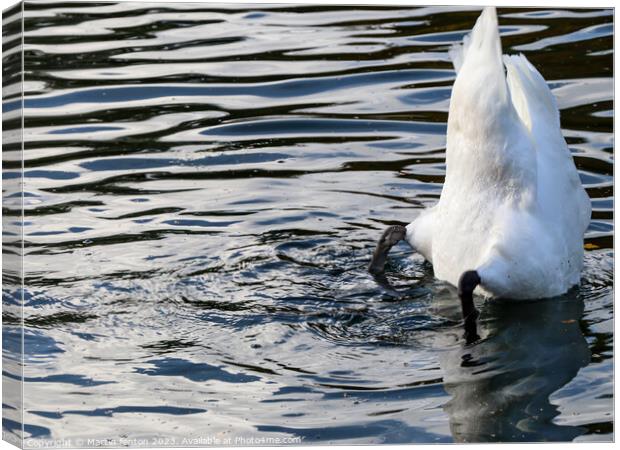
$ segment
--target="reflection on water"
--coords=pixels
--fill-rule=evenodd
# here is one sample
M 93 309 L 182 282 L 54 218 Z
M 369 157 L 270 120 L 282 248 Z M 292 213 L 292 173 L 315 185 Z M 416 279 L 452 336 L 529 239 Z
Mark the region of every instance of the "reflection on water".
M 579 324 L 584 309 L 583 300 L 576 295 L 568 295 L 553 301 L 528 302 L 526 309 L 521 304 L 505 305 L 489 304 L 485 312 L 488 318 L 482 324 L 489 337 L 473 347 L 446 352 L 441 359 L 445 386 L 452 399 L 444 406 L 450 417 L 452 436 L 459 442 L 504 441 L 520 440 L 533 442 L 553 440 L 571 440 L 585 432 L 581 427 L 557 425 L 551 420 L 558 415 L 557 407 L 551 404 L 549 396 L 576 377 L 579 370 L 590 362 L 591 354 Z
M 443 181 L 447 111 L 454 73 L 446 50 L 474 24 L 479 8 L 111 3 L 44 3 L 25 4 L 25 219 L 19 220 L 19 85 L 10 77 L 3 92 L 4 148 L 4 355 L 15 358 L 21 348 L 19 271 L 11 272 L 5 261 L 19 261 L 19 225 L 24 225 L 25 253 L 24 329 L 25 436 L 40 439 L 147 439 L 149 445 L 183 445 L 183 439 L 301 437 L 305 443 L 386 443 L 486 441 L 612 440 L 613 123 L 611 10 L 500 9 L 504 51 L 524 52 L 548 80 L 561 108 L 563 130 L 593 205 L 582 285 L 562 298 L 521 304 L 479 303 L 481 343 L 463 348 L 456 290 L 434 279 L 432 268 L 402 243 L 392 252 L 385 282 L 380 284 L 365 271 L 377 237 L 387 224 L 407 224 L 424 208 L 437 202 Z M 5 63 L 20 54 L 14 15 L 5 16 Z M 4 429 L 12 437 L 19 435 L 19 398 L 6 397 Z M 4 371 L 5 387 L 20 381 L 20 367 L 9 362 Z

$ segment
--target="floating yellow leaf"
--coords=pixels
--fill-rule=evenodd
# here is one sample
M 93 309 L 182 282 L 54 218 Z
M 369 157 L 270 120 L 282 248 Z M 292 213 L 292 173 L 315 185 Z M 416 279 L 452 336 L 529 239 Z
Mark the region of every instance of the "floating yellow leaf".
M 599 249 L 600 247 L 598 245 L 590 243 L 586 243 L 584 246 L 584 249 L 589 250 Z

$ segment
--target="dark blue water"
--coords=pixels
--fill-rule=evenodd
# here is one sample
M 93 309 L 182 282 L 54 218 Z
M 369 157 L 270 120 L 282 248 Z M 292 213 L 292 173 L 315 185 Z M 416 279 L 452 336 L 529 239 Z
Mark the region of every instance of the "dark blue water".
M 561 108 L 562 127 L 593 205 L 581 286 L 558 299 L 514 304 L 479 301 L 481 343 L 464 348 L 456 289 L 434 279 L 432 267 L 402 243 L 392 252 L 387 275 L 396 292 L 377 284 L 365 271 L 375 243 L 385 225 L 407 223 L 438 200 L 443 181 L 448 102 L 455 75 L 446 50 L 473 27 L 479 8 L 436 8 L 116 3 L 42 3 L 25 4 L 25 181 L 24 408 L 25 436 L 39 440 L 64 439 L 71 445 L 125 445 L 158 446 L 248 442 L 276 443 L 388 443 L 488 441 L 610 441 L 613 436 L 613 89 L 612 10 L 499 9 L 504 52 L 524 52 L 549 82 Z M 19 97 L 5 81 L 5 150 L 5 219 L 19 227 L 19 204 L 6 188 L 19 179 Z M 6 262 L 18 261 L 5 246 L 4 326 L 5 358 L 19 353 L 20 296 Z M 14 438 L 19 428 L 19 395 L 15 389 L 4 401 L 5 431 Z M 5 386 L 17 386 L 20 375 L 17 365 L 5 364 Z

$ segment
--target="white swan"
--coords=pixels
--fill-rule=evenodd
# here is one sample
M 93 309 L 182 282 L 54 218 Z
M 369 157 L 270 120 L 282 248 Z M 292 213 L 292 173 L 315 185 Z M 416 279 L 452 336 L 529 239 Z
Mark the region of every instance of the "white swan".
M 458 286 L 465 319 L 476 312 L 471 299 L 473 290 L 488 296 L 516 299 L 555 297 L 579 283 L 583 257 L 583 236 L 590 220 L 591 206 L 560 128 L 559 113 L 555 100 L 544 79 L 523 55 L 502 57 L 495 7 L 486 7 L 470 34 L 449 51 L 457 73 L 451 96 L 447 131 L 446 176 L 439 202 L 433 207 L 425 210 L 408 227 L 396 226 L 387 229 L 379 242 L 369 269 L 373 273 L 382 273 L 389 248 L 402 238 L 432 263 L 437 278 Z

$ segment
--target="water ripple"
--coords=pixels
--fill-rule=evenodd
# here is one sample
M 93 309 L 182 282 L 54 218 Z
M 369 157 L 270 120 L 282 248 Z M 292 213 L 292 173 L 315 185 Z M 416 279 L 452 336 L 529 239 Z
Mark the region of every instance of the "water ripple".
M 16 259 L 20 225 L 24 231 L 26 259 L 25 322 L 26 391 L 36 394 L 36 407 L 25 410 L 26 437 L 112 439 L 163 435 L 178 439 L 232 433 L 258 437 L 303 437 L 307 443 L 378 443 L 583 440 L 611 439 L 613 336 L 613 17 L 611 9 L 500 9 L 504 51 L 525 53 L 546 77 L 560 105 L 563 131 L 593 205 L 582 284 L 562 298 L 522 305 L 480 304 L 480 344 L 463 348 L 456 290 L 434 279 L 432 267 L 405 245 L 395 247 L 386 274 L 390 286 L 371 277 L 365 269 L 380 230 L 390 224 L 406 224 L 438 199 L 445 172 L 445 134 L 451 87 L 455 76 L 447 50 L 470 29 L 480 11 L 474 7 L 293 6 L 265 5 L 28 2 L 25 11 L 25 219 L 19 219 L 19 197 L 5 193 L 5 258 Z M 21 167 L 19 82 L 10 77 L 3 91 L 5 185 L 18 183 Z M 4 294 L 5 383 L 18 382 L 20 299 L 16 273 L 6 271 Z M 19 433 L 18 398 L 8 397 L 4 406 L 7 437 Z M 13 19 L 6 17 L 5 66 L 19 54 Z

